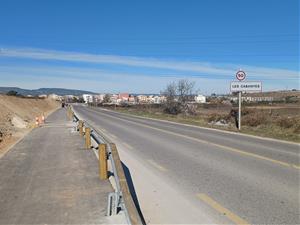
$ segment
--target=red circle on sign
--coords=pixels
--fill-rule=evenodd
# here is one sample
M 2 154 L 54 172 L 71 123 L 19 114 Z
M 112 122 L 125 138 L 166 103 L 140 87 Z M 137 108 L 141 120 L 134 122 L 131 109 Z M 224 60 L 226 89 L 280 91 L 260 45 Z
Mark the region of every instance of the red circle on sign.
M 246 77 L 246 73 L 245 72 L 240 70 L 240 72 L 239 70 L 236 74 L 236 78 L 240 81 L 244 80 Z

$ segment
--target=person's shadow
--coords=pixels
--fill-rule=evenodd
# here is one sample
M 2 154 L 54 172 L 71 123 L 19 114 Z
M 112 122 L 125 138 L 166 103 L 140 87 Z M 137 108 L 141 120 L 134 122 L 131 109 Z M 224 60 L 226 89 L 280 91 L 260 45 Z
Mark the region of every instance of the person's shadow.
M 137 210 L 141 218 L 143 224 L 146 225 L 146 223 L 144 219 L 143 215 L 141 211 L 137 196 L 135 190 L 134 186 L 129 169 L 128 168 L 123 162 L 121 162 L 127 182 L 129 189 L 130 193 L 132 197 Z

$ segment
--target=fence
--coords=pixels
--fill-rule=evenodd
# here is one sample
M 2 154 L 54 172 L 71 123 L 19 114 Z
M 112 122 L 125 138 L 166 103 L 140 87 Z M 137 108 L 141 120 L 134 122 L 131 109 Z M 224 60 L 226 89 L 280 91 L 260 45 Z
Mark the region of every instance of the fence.
M 139 224 L 144 224 L 144 223 L 137 209 L 132 197 L 125 175 L 118 151 L 116 145 L 112 143 L 100 132 L 86 121 L 80 119 L 78 113 L 77 116 L 71 105 L 67 109 L 67 114 L 69 119 L 76 123 L 76 130 L 79 131 L 80 135 L 85 137 L 85 146 L 87 150 L 93 148 L 98 150 L 99 166 L 99 179 L 108 179 L 108 163 L 110 164 L 111 170 L 109 176 L 114 180 L 115 186 L 115 191 L 108 196 L 107 213 L 108 216 L 115 215 L 123 211 L 127 220 L 128 224 L 134 225 Z

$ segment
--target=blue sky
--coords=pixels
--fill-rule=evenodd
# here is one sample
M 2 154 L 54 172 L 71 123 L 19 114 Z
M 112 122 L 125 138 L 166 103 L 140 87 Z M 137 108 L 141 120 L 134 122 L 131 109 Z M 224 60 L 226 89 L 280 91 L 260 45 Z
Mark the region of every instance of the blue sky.
M 66 1 L 0 0 L 0 86 L 17 86 L 25 88 L 54 87 L 73 88 L 103 92 L 159 93 L 170 82 L 184 78 L 196 81 L 196 88 L 205 94 L 215 93 L 229 93 L 229 82 L 234 79 L 235 72 L 241 68 L 246 71 L 248 80 L 263 80 L 263 90 L 278 90 L 295 88 L 299 89 L 299 0 L 192 0 L 110 1 Z

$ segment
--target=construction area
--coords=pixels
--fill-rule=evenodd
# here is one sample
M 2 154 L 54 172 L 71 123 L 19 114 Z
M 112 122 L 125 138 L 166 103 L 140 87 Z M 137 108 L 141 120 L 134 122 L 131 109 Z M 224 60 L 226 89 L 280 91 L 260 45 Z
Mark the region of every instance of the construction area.
M 8 150 L 10 146 L 17 142 L 35 126 L 35 118 L 40 117 L 44 115 L 45 117 L 55 110 L 60 107 L 60 103 L 56 101 L 50 99 L 28 98 L 24 98 L 13 96 L 4 95 L 0 95 L 0 153 L 0 157 Z

